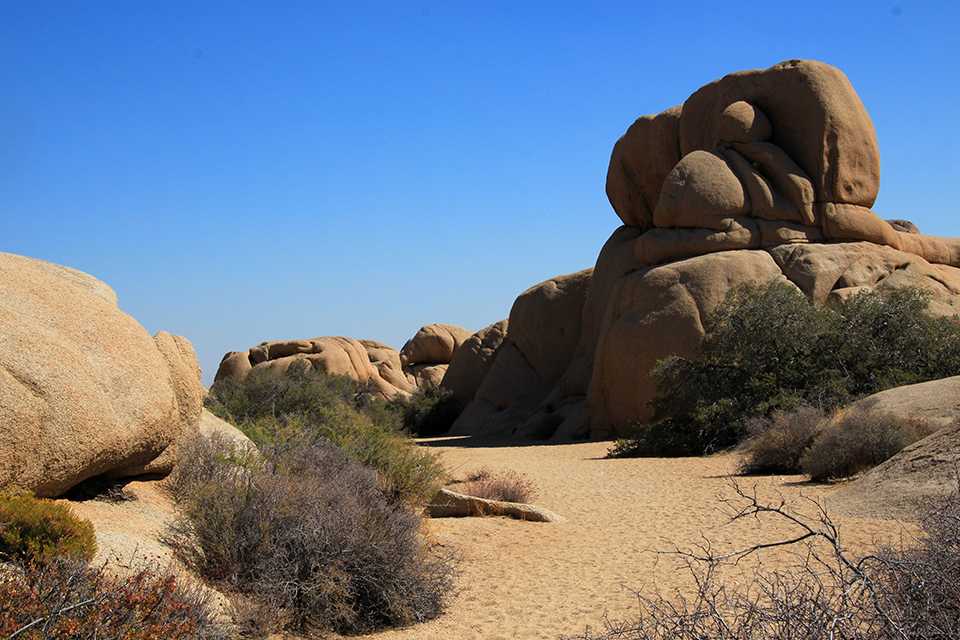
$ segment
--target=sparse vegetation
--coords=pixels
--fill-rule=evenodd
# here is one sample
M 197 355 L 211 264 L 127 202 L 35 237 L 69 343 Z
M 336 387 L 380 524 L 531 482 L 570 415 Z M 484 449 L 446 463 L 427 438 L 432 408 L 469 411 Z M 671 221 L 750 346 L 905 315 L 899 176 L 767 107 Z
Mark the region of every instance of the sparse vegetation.
M 448 432 L 459 414 L 459 408 L 456 398 L 453 393 L 438 386 L 432 386 L 416 390 L 409 399 L 400 397 L 395 398 L 387 403 L 388 409 L 396 412 L 400 415 L 401 423 L 404 429 L 413 435 L 420 437 L 426 437 L 439 435 Z
M 874 554 L 859 559 L 850 556 L 841 543 L 839 531 L 823 508 L 815 504 L 817 514 L 806 516 L 787 504 L 764 505 L 738 488 L 733 519 L 777 517 L 788 521 L 798 528 L 794 538 L 766 543 L 720 556 L 704 548 L 698 552 L 678 551 L 694 579 L 695 591 L 691 594 L 636 593 L 641 611 L 637 620 L 607 621 L 605 631 L 576 636 L 582 640 L 630 640 L 726 638 L 736 640 L 847 638 L 851 639 L 898 639 L 955 638 L 960 632 L 960 546 L 960 497 L 956 493 L 926 517 L 922 536 L 911 546 L 878 548 Z M 800 565 L 793 570 L 756 571 L 737 582 L 725 582 L 720 575 L 747 556 L 762 553 L 767 548 L 800 545 L 801 549 L 796 555 Z
M 701 347 L 701 359 L 666 358 L 652 372 L 658 383 L 658 394 L 652 402 L 655 413 L 652 423 L 634 425 L 632 436 L 616 444 L 610 455 L 697 455 L 726 448 L 744 439 L 747 419 L 769 417 L 808 404 L 828 413 L 862 396 L 898 386 L 960 374 L 960 324 L 955 319 L 930 317 L 926 312 L 928 297 L 922 289 L 906 287 L 883 292 L 865 291 L 852 296 L 838 306 L 814 305 L 793 285 L 776 281 L 762 286 L 750 285 L 732 290 L 707 323 L 707 333 Z
M 746 422 L 749 437 L 744 446 L 745 452 L 740 464 L 740 473 L 751 474 L 786 473 L 791 474 L 806 473 L 815 481 L 846 478 L 871 468 L 888 459 L 910 444 L 931 433 L 930 427 L 921 420 L 904 420 L 891 415 L 877 415 L 858 405 L 853 405 L 828 416 L 815 407 L 804 405 L 794 411 L 777 413 L 771 418 L 754 418 Z
M 357 462 L 376 471 L 385 485 L 407 502 L 422 504 L 428 502 L 443 484 L 445 473 L 436 455 L 415 443 L 404 428 L 404 412 L 411 406 L 425 408 L 425 400 L 409 406 L 399 399 L 388 403 L 376 398 L 362 385 L 346 377 L 321 374 L 311 369 L 308 363 L 294 363 L 285 373 L 263 368 L 251 370 L 243 382 L 217 383 L 209 409 L 237 426 L 256 443 L 282 450 L 299 446 L 306 439 L 321 437 L 335 444 Z
M 451 587 L 452 557 L 436 553 L 425 536 L 422 517 L 392 491 L 386 489 L 372 470 L 365 469 L 317 432 L 301 431 L 298 442 L 288 432 L 281 443 L 262 446 L 262 457 L 239 455 L 220 439 L 197 439 L 171 479 L 181 516 L 176 542 L 181 556 L 202 575 L 246 604 L 247 611 L 271 610 L 275 620 L 270 632 L 284 629 L 300 632 L 323 629 L 354 633 L 426 620 L 439 614 Z
M 494 473 L 485 467 L 466 476 L 466 481 L 455 484 L 455 489 L 459 493 L 486 499 L 499 501 L 530 504 L 535 500 L 537 495 L 537 489 L 533 482 L 523 475 L 513 471 L 506 471 Z
M 35 562 L 46 562 L 58 557 L 68 557 L 80 560 L 90 560 L 96 554 L 97 546 L 92 523 L 75 516 L 68 506 L 49 500 L 36 498 L 27 492 L 16 496 L 0 496 L 0 560 L 12 561 L 24 564 Z

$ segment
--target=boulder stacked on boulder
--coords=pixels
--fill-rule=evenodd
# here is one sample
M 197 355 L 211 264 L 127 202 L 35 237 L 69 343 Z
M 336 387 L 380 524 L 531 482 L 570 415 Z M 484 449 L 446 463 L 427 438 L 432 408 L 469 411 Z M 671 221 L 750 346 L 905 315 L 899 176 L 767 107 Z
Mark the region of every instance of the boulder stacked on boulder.
M 751 281 L 789 280 L 815 301 L 848 296 L 862 289 L 917 285 L 931 292 L 930 313 L 950 316 L 960 311 L 960 240 L 922 236 L 909 221 L 883 221 L 871 211 L 879 189 L 879 152 L 872 121 L 846 77 L 836 68 L 813 61 L 793 60 L 762 70 L 733 73 L 696 91 L 682 106 L 638 119 L 614 146 L 605 187 L 612 206 L 624 224 L 607 240 L 594 267 L 577 287 L 560 288 L 539 313 L 556 317 L 560 308 L 581 310 L 575 330 L 564 333 L 524 329 L 512 312 L 506 339 L 472 401 L 453 428 L 458 433 L 506 433 L 561 438 L 623 434 L 631 422 L 649 418 L 656 387 L 649 374 L 656 362 L 669 355 L 694 358 L 705 334 L 704 322 L 732 287 Z M 532 292 L 573 276 L 564 276 L 537 286 L 518 298 L 515 311 Z M 544 352 L 554 355 L 546 376 L 537 368 Z
M 203 393 L 196 354 L 187 339 L 161 332 L 152 338 L 135 320 L 118 309 L 116 295 L 108 286 L 83 272 L 21 256 L 0 253 L 0 487 L 31 491 L 40 496 L 56 496 L 92 476 L 116 477 L 170 472 L 180 443 L 199 429 Z

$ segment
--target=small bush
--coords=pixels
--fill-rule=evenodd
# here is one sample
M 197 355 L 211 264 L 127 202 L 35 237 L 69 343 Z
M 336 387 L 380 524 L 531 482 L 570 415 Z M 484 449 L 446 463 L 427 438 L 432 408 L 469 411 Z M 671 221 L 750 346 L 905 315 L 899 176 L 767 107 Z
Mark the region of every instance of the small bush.
M 39 499 L 25 493 L 18 496 L 0 496 L 0 558 L 23 562 L 48 561 L 56 557 L 72 557 L 84 560 L 92 559 L 97 549 L 96 540 L 92 523 L 76 517 L 66 505 L 49 500 Z
M 791 412 L 778 412 L 771 418 L 751 418 L 746 424 L 749 438 L 746 444 L 746 452 L 740 464 L 740 472 L 744 474 L 768 474 L 777 473 L 794 474 L 801 473 L 801 458 L 812 444 L 818 433 L 825 416 L 822 411 L 809 405 L 804 405 Z
M 850 477 L 871 468 L 890 458 L 905 447 L 930 433 L 929 426 L 919 421 L 907 421 L 888 416 L 872 416 L 867 412 L 855 410 L 843 411 L 827 424 L 800 460 L 800 468 L 815 481 Z
M 910 546 L 884 546 L 866 560 L 875 581 L 880 600 L 904 632 L 901 637 L 910 638 L 960 638 L 960 495 L 955 493 L 943 500 L 926 514 L 921 522 L 923 534 Z
M 221 442 L 201 438 L 189 450 L 171 478 L 181 517 L 178 527 L 178 547 L 185 561 L 226 590 L 238 592 L 248 600 L 276 611 L 278 626 L 288 630 L 332 629 L 342 633 L 357 633 L 388 626 L 401 626 L 438 616 L 451 586 L 451 558 L 434 554 L 422 529 L 422 517 L 384 488 L 374 472 L 357 464 L 329 441 L 302 431 L 302 441 L 263 447 L 260 462 L 241 461 Z
M 172 575 L 161 576 L 147 569 L 121 578 L 108 577 L 102 570 L 91 569 L 84 564 L 67 558 L 55 558 L 45 563 L 29 562 L 12 568 L 8 566 L 0 576 L 0 637 L 30 639 L 53 638 L 73 638 L 79 640 L 92 640 L 104 638 L 123 638 L 127 640 L 185 639 L 218 639 L 227 637 L 213 622 L 206 604 L 196 592 L 183 589 Z
M 492 500 L 519 503 L 531 503 L 536 499 L 537 490 L 534 484 L 523 475 L 512 471 L 506 471 L 495 474 L 484 468 L 467 476 L 467 481 L 457 485 L 457 491 L 467 495 Z

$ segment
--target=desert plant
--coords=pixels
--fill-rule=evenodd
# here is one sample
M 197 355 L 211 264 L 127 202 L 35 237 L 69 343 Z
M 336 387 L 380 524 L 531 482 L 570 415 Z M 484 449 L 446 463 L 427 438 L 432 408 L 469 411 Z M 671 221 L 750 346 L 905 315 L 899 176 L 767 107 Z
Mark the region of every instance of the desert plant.
M 613 449 L 611 455 L 697 455 L 734 445 L 746 435 L 745 420 L 755 417 L 770 417 L 779 412 L 790 411 L 806 403 L 828 412 L 863 396 L 896 386 L 960 374 L 960 324 L 954 318 L 935 318 L 927 314 L 928 294 L 920 288 L 905 287 L 884 292 L 863 290 L 835 306 L 811 304 L 795 286 L 777 280 L 762 286 L 750 284 L 731 290 L 706 323 L 706 332 L 697 361 L 672 356 L 659 362 L 651 374 L 657 381 L 658 395 L 650 402 L 655 412 L 651 424 L 633 424 L 628 438 Z
M 745 453 L 740 463 L 740 472 L 744 474 L 758 474 L 781 473 L 796 474 L 802 472 L 800 461 L 804 454 L 813 443 L 825 418 L 824 412 L 810 405 L 803 405 L 793 411 L 775 413 L 771 418 L 757 417 L 749 419 L 746 423 L 748 438 L 745 444 Z
M 171 574 L 162 575 L 147 569 L 121 577 L 111 577 L 101 569 L 93 569 L 73 559 L 58 557 L 44 563 L 30 562 L 6 568 L 0 576 L 0 637 L 9 639 L 74 638 L 79 639 L 122 638 L 130 640 L 177 639 L 219 639 L 227 636 L 214 622 L 206 602 L 195 590 L 184 589 Z
M 456 485 L 456 492 L 490 500 L 519 503 L 531 503 L 536 499 L 537 493 L 536 485 L 525 476 L 513 471 L 505 471 L 494 473 L 485 468 L 484 468 L 467 475 L 466 481 Z
M 888 415 L 875 415 L 855 405 L 841 412 L 827 423 L 800 460 L 800 469 L 816 481 L 849 477 L 873 467 L 888 459 L 910 444 L 931 433 L 929 425 L 919 420 L 907 420 Z
M 740 640 L 845 638 L 849 639 L 873 639 L 954 638 L 960 630 L 960 544 L 960 494 L 954 493 L 941 508 L 931 513 L 923 522 L 925 532 L 917 545 L 903 549 L 879 548 L 876 553 L 857 560 L 844 550 L 838 530 L 821 505 L 810 502 L 816 513 L 807 516 L 786 503 L 766 505 L 734 485 L 738 497 L 726 502 L 736 506 L 731 518 L 784 518 L 798 529 L 794 538 L 763 543 L 727 554 L 715 554 L 708 547 L 693 551 L 673 551 L 681 557 L 694 580 L 694 592 L 672 596 L 655 591 L 651 596 L 636 592 L 641 612 L 635 620 L 607 621 L 601 633 L 586 632 L 576 638 L 583 640 L 644 640 L 665 639 L 698 640 L 717 638 Z M 799 545 L 797 568 L 736 573 L 740 580 L 728 583 L 721 576 L 744 558 L 771 548 Z
M 422 621 L 438 615 L 451 586 L 452 558 L 434 553 L 422 529 L 423 517 L 385 490 L 374 472 L 362 467 L 324 438 L 302 431 L 300 443 L 263 447 L 260 463 L 237 462 L 229 449 L 214 441 L 203 441 L 189 449 L 171 479 L 180 514 L 175 543 L 185 561 L 224 589 L 276 610 L 279 625 L 290 630 L 328 629 L 352 633 Z
M 338 446 L 356 461 L 377 472 L 383 482 L 400 498 L 412 503 L 423 504 L 430 500 L 446 479 L 445 472 L 437 455 L 413 441 L 403 427 L 402 411 L 372 396 L 367 388 L 346 377 L 327 375 L 311 370 L 307 362 L 295 363 L 285 372 L 253 369 L 242 382 L 226 382 L 214 391 L 220 405 L 219 410 L 257 444 L 286 449 L 297 446 L 307 437 L 322 437 Z
M 453 393 L 438 386 L 429 386 L 417 390 L 408 398 L 397 396 L 387 403 L 387 407 L 399 415 L 400 422 L 406 431 L 416 436 L 422 437 L 433 436 L 445 433 L 449 430 L 458 416 L 460 407 Z
M 34 561 L 43 562 L 59 556 L 88 560 L 94 557 L 97 549 L 96 540 L 92 523 L 75 516 L 68 506 L 49 500 L 36 498 L 27 492 L 17 496 L 0 496 L 0 559 L 28 562 Z

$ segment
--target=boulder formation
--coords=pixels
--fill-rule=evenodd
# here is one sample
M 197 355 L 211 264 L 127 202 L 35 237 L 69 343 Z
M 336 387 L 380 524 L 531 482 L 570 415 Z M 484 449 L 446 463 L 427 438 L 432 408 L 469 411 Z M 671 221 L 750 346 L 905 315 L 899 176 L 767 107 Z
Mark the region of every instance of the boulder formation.
M 240 381 L 254 368 L 284 372 L 295 362 L 301 361 L 309 364 L 312 370 L 325 374 L 341 375 L 371 386 L 381 397 L 388 399 L 397 395 L 408 396 L 417 389 L 439 384 L 456 351 L 472 336 L 471 331 L 452 325 L 435 324 L 425 326 L 400 350 L 373 340 L 359 340 L 343 337 L 323 337 L 306 340 L 264 342 L 245 351 L 227 353 L 222 359 L 213 384 L 229 381 Z
M 683 105 L 637 120 L 614 146 L 605 187 L 612 207 L 624 224 L 607 240 L 593 269 L 582 273 L 580 283 L 561 292 L 566 308 L 581 310 L 576 329 L 562 336 L 523 327 L 532 320 L 511 317 L 507 335 L 474 398 L 453 428 L 456 433 L 499 433 L 556 438 L 599 437 L 624 433 L 631 422 L 650 418 L 655 385 L 648 375 L 656 361 L 669 355 L 695 357 L 704 336 L 704 322 L 731 288 L 749 281 L 789 280 L 814 301 L 845 297 L 864 289 L 916 285 L 931 292 L 930 312 L 939 316 L 960 313 L 960 240 L 923 236 L 908 220 L 883 221 L 871 211 L 879 190 L 879 150 L 872 122 L 847 78 L 837 69 L 816 61 L 792 60 L 764 70 L 735 72 L 696 91 Z M 540 354 L 553 353 L 549 375 L 541 375 L 535 364 Z M 546 321 L 560 302 L 538 309 Z
M 135 320 L 118 309 L 116 295 L 110 287 L 91 276 L 72 269 L 21 256 L 0 253 L 0 487 L 31 491 L 40 496 L 57 496 L 87 478 L 100 475 L 114 477 L 169 473 L 175 463 L 179 443 L 199 430 L 203 394 L 197 358 L 188 339 L 161 332 L 152 338 Z
M 880 155 L 873 123 L 847 77 L 836 68 L 816 61 L 790 60 L 766 69 L 732 73 L 697 90 L 680 106 L 637 119 L 613 147 L 606 182 L 607 197 L 623 225 L 611 234 L 592 269 L 557 277 L 530 288 L 516 299 L 508 319 L 476 333 L 453 334 L 441 324 L 424 328 L 399 355 L 377 355 L 377 367 L 368 366 L 359 355 L 339 370 L 360 380 L 382 380 L 385 395 L 437 383 L 453 392 L 463 410 L 452 429 L 453 434 L 500 434 L 561 439 L 623 435 L 631 422 L 650 419 L 655 385 L 648 375 L 657 361 L 669 355 L 695 358 L 705 335 L 704 323 L 731 289 L 746 282 L 789 281 L 816 303 L 862 291 L 913 285 L 929 290 L 931 314 L 952 316 L 960 312 L 960 240 L 925 236 L 908 220 L 882 220 L 871 211 L 879 191 Z M 226 356 L 217 378 L 242 375 L 252 367 L 275 362 L 272 343 L 269 357 L 255 356 L 255 350 Z M 308 357 L 313 345 L 295 357 Z M 401 371 L 408 385 L 397 382 Z

